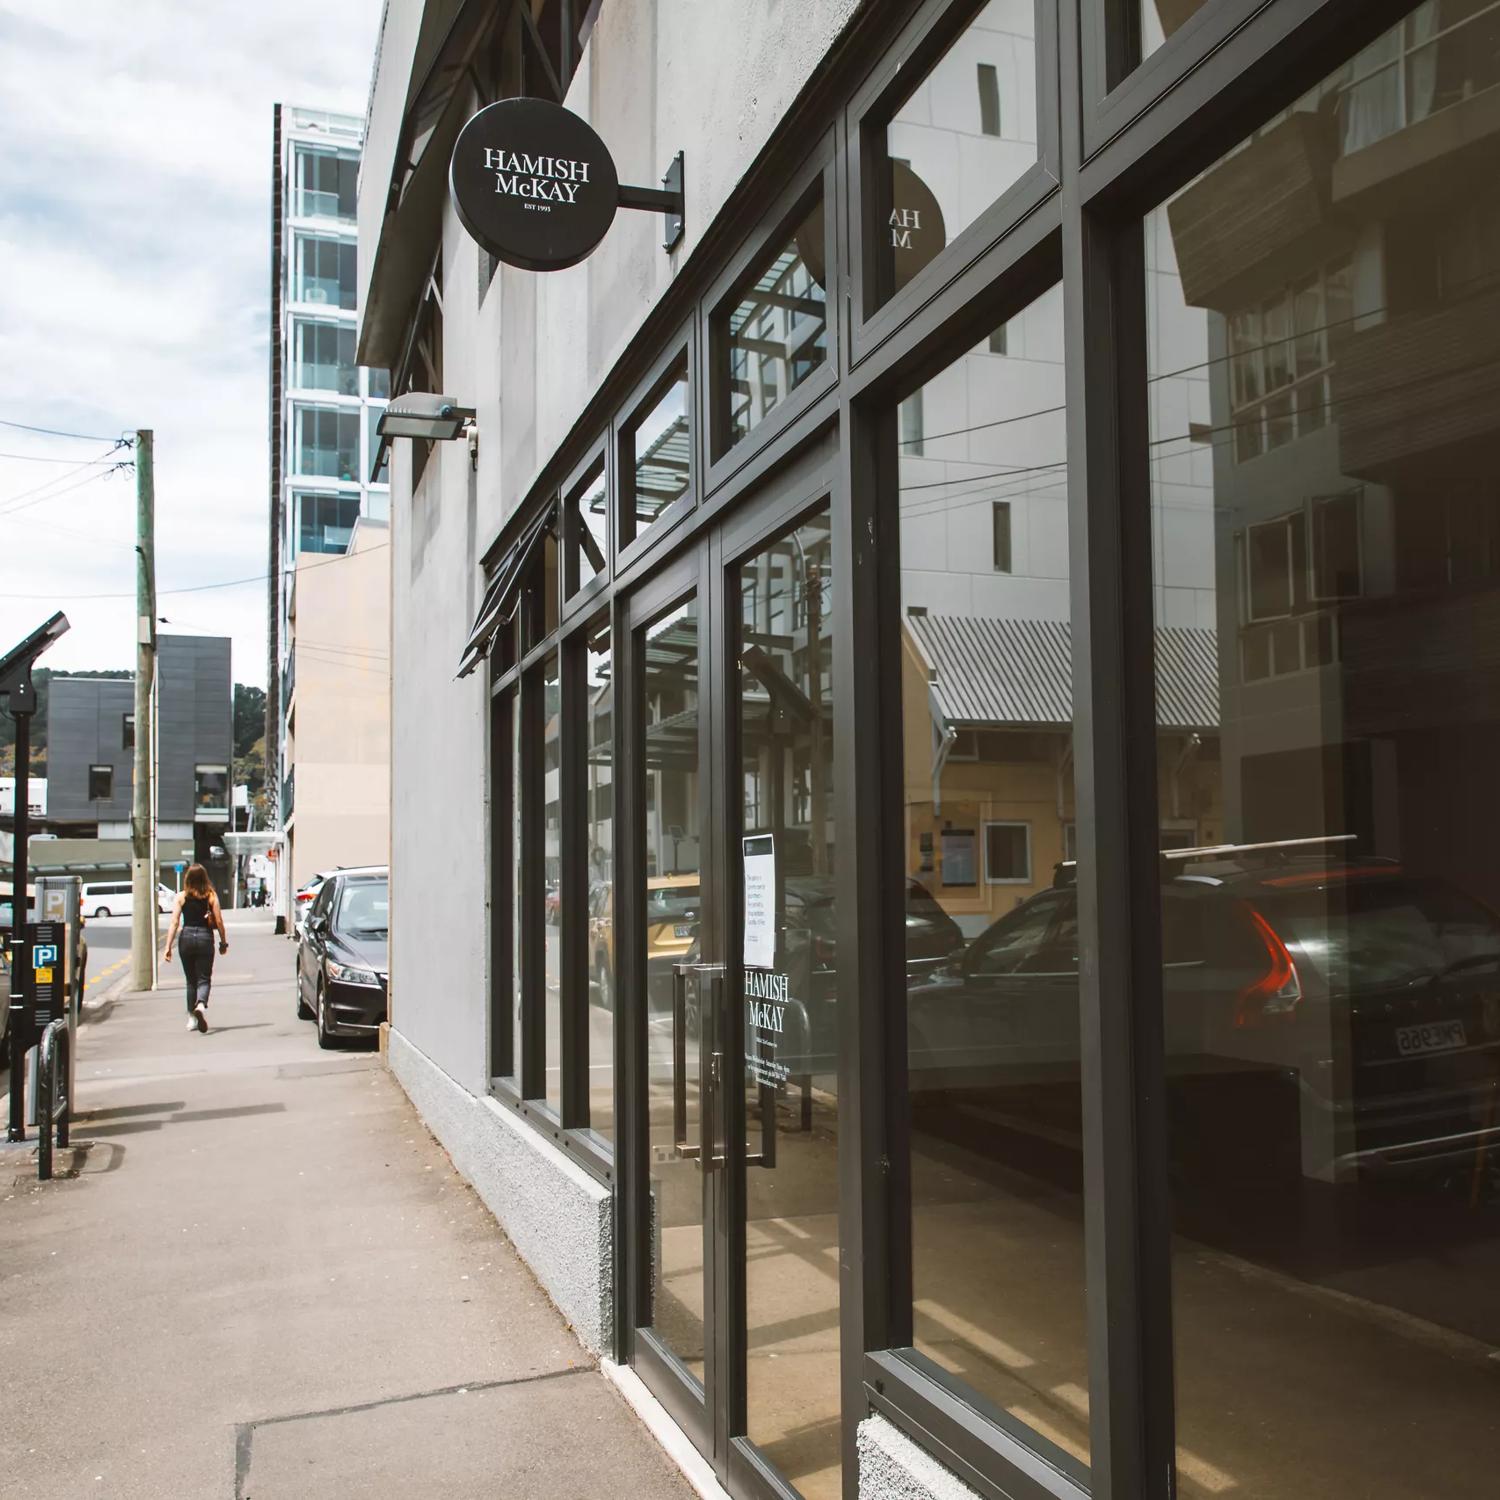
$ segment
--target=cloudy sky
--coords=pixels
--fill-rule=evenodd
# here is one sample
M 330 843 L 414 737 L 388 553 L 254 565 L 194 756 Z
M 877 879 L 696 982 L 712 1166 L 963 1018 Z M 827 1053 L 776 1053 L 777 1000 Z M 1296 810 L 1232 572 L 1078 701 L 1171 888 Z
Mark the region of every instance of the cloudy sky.
M 233 635 L 235 679 L 265 685 L 271 105 L 278 100 L 363 114 L 381 0 L 19 0 L 0 0 L 0 421 L 84 435 L 63 439 L 0 424 L 0 652 L 62 607 L 73 628 L 44 661 L 68 669 L 127 667 L 134 664 L 134 477 L 109 471 L 113 439 L 141 427 L 155 430 L 159 612 L 181 630 Z

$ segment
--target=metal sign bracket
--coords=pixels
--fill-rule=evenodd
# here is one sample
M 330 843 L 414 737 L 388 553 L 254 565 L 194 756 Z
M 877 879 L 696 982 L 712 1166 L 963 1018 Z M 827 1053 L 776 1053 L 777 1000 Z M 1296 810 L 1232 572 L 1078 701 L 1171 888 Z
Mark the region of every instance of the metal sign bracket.
M 663 213 L 664 222 L 662 248 L 669 253 L 680 244 L 685 232 L 685 181 L 684 152 L 678 151 L 662 180 L 662 187 L 658 189 L 635 187 L 620 184 L 618 191 L 618 207 Z

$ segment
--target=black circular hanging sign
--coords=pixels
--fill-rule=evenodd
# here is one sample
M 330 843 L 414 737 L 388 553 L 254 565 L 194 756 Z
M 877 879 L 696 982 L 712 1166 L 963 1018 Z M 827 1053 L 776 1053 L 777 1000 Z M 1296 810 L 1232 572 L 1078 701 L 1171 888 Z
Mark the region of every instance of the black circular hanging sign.
M 620 201 L 617 171 L 607 147 L 588 123 L 562 106 L 533 98 L 513 98 L 494 103 L 475 114 L 459 132 L 450 166 L 450 188 L 458 217 L 469 234 L 485 249 L 506 263 L 531 271 L 558 271 L 579 263 L 593 251 L 610 228 Z

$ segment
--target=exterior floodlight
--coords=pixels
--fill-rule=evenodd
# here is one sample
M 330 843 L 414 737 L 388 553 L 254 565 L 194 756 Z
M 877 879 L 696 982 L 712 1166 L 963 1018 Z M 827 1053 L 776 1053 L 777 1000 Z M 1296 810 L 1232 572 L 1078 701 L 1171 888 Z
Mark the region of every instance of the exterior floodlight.
M 413 439 L 442 441 L 456 439 L 463 435 L 464 428 L 475 417 L 475 409 L 458 406 L 449 396 L 435 393 L 413 392 L 399 396 L 387 405 L 377 424 L 377 435 L 383 439 L 403 437 Z

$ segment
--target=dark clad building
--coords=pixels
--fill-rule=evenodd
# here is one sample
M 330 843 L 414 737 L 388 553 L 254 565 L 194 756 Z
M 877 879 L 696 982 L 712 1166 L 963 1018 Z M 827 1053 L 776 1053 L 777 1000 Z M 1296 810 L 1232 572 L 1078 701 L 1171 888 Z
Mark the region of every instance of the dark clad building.
M 157 659 L 158 765 L 157 811 L 159 839 L 193 839 L 196 857 L 207 861 L 219 826 L 228 826 L 233 752 L 231 642 L 227 637 L 173 635 L 159 637 Z M 48 710 L 49 815 L 54 824 L 91 825 L 100 838 L 128 838 L 133 784 L 134 731 L 134 682 L 130 679 L 77 677 L 53 679 Z

